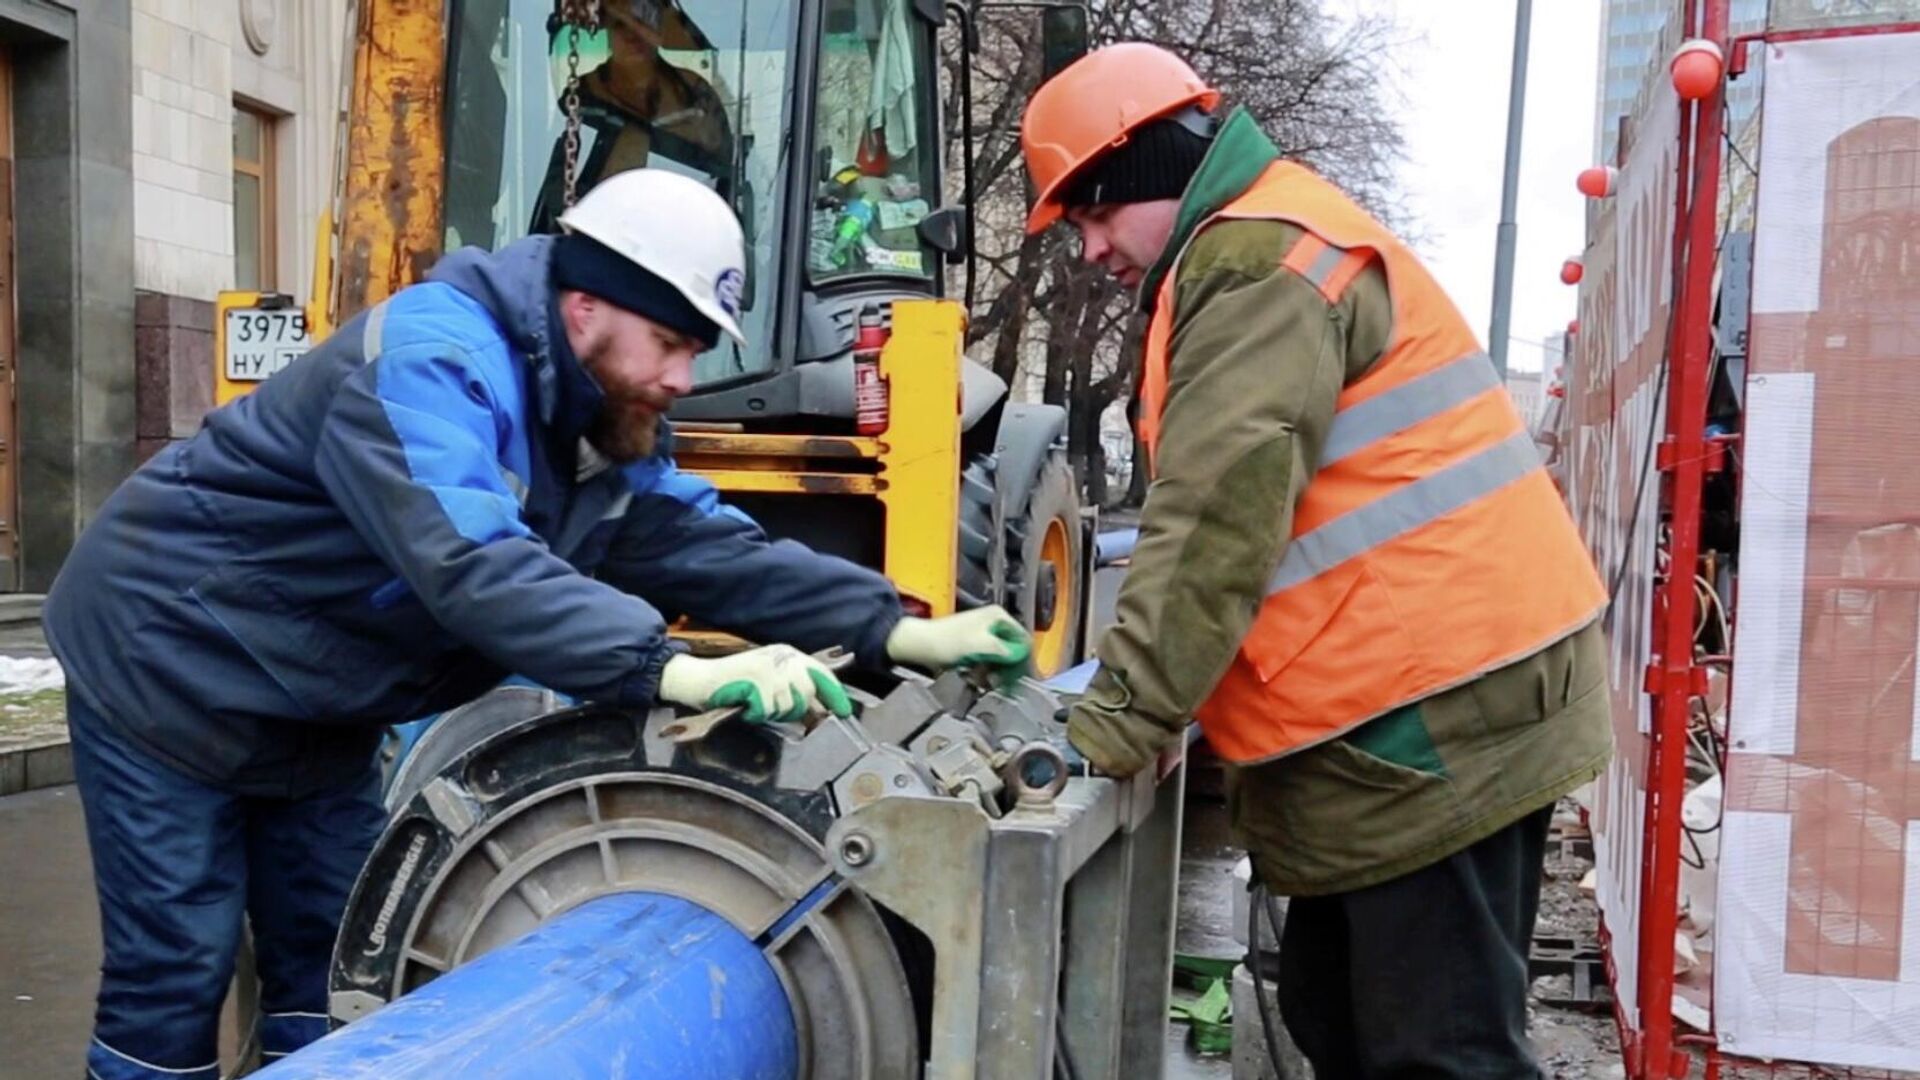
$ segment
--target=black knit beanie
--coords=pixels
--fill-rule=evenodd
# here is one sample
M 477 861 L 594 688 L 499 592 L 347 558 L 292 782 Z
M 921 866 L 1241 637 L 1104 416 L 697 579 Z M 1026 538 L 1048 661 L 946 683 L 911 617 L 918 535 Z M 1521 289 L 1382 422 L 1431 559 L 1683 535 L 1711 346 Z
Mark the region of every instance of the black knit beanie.
M 590 237 L 576 232 L 557 237 L 552 250 L 551 275 L 555 288 L 585 292 L 697 340 L 707 349 L 717 342 L 721 328 L 692 305 L 680 291 L 656 275 Z
M 1212 137 L 1197 133 L 1191 124 L 1170 116 L 1144 125 L 1132 132 L 1124 144 L 1099 156 L 1071 180 L 1060 202 L 1068 208 L 1180 198 L 1211 147 Z

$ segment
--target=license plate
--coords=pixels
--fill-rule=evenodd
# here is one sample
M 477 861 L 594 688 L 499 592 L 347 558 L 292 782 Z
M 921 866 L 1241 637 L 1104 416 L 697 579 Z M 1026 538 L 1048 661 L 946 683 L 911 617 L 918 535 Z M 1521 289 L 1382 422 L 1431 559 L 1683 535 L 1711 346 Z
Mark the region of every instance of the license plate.
M 227 380 L 238 382 L 261 382 L 287 366 L 310 348 L 305 312 L 299 308 L 271 309 L 231 308 L 226 310 L 224 323 L 225 373 Z

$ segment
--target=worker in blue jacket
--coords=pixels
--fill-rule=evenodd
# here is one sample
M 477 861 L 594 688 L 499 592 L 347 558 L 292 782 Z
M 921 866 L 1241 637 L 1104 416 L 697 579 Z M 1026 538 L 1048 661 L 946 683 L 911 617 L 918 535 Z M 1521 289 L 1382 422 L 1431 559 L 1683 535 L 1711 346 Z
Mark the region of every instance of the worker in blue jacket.
M 1026 635 L 997 607 L 929 621 L 903 616 L 896 591 L 879 574 L 790 542 L 774 542 L 671 460 L 662 415 L 691 385 L 691 361 L 724 333 L 735 339 L 744 257 L 740 226 L 723 200 L 695 181 L 660 170 L 637 170 L 608 177 L 563 217 L 564 235 L 448 255 L 426 280 L 356 318 L 251 395 L 210 415 L 197 436 L 157 454 L 107 501 L 75 546 L 45 605 L 46 636 L 68 675 L 69 723 L 101 907 L 104 959 L 88 1074 L 96 1080 L 212 1080 L 219 1013 L 245 917 L 254 934 L 267 1058 L 282 1056 L 324 1034 L 329 957 L 348 892 L 383 822 L 373 756 L 382 728 L 463 703 L 515 672 L 575 697 L 628 706 L 745 704 L 750 722 L 851 711 L 844 689 L 808 652 L 845 644 L 868 666 L 1024 665 Z M 675 613 L 772 645 L 718 659 L 695 658 L 667 637 Z

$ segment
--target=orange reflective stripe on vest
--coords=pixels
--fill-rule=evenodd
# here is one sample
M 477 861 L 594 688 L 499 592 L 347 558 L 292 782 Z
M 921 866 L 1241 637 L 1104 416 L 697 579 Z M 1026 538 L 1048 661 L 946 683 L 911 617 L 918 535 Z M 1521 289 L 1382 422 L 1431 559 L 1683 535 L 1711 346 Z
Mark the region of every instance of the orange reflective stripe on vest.
M 1298 500 L 1291 537 L 1255 621 L 1231 667 L 1197 714 L 1213 747 L 1230 761 L 1249 762 L 1276 757 L 1338 736 L 1375 717 L 1529 656 L 1589 623 L 1605 604 L 1604 588 L 1516 410 L 1472 332 L 1425 269 L 1392 235 L 1332 186 L 1296 164 L 1278 163 L 1215 217 L 1286 219 L 1308 232 L 1282 262 L 1336 302 L 1367 265 L 1382 264 L 1394 306 L 1393 337 L 1368 374 L 1342 389 L 1316 471 Z M 1178 259 L 1163 281 L 1147 336 L 1139 425 L 1152 467 L 1167 404 Z

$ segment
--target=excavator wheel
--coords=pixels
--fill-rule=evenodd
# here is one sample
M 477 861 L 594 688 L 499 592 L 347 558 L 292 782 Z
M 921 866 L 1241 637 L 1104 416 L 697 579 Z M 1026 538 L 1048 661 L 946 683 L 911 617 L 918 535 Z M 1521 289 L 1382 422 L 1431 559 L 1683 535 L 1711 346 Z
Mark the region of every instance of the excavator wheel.
M 1057 673 L 1079 661 L 1081 623 L 1078 614 L 1084 602 L 1079 574 L 1082 557 L 1080 503 L 1072 468 L 1057 451 L 1046 458 L 1024 506 L 1008 516 L 1005 548 L 1007 552 L 1006 606 L 1034 635 L 1034 670 L 1043 677 Z
M 956 606 L 962 610 L 985 606 L 995 601 L 998 584 L 1004 580 L 1004 566 L 996 566 L 1005 547 L 998 542 L 995 509 L 997 459 L 991 453 L 979 453 L 968 460 L 962 473 L 959 509 L 959 529 L 956 574 Z

